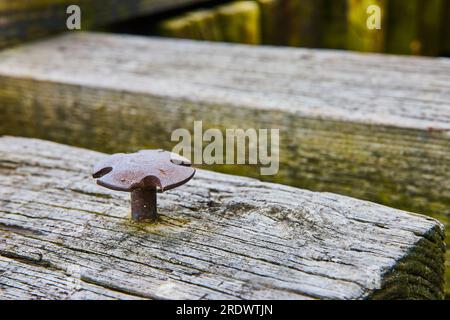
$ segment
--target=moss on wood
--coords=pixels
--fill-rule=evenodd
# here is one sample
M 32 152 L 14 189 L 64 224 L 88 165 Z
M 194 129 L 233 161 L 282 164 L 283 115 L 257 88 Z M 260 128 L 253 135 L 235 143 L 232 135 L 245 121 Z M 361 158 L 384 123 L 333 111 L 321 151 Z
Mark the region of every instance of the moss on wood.
M 370 298 L 376 300 L 409 299 L 413 296 L 417 299 L 430 299 L 435 300 L 444 298 L 444 285 L 445 281 L 444 276 L 445 247 L 443 244 L 444 234 L 440 228 L 435 228 L 428 233 L 425 239 L 421 239 L 411 251 L 408 256 L 403 259 L 395 266 L 391 270 L 387 271 L 383 280 L 383 290 L 379 290 L 373 293 Z

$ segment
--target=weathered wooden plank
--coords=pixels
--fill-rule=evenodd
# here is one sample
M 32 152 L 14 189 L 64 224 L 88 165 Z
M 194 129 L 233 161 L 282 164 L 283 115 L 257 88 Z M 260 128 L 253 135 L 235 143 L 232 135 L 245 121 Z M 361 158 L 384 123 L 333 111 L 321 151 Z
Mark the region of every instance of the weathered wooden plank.
M 204 121 L 204 128 L 234 126 L 245 128 L 272 127 L 281 128 L 280 162 L 283 182 L 295 184 L 316 181 L 316 188 L 341 182 L 340 192 L 349 191 L 364 197 L 380 193 L 378 200 L 401 200 L 397 204 L 406 206 L 414 200 L 419 204 L 428 199 L 435 205 L 448 203 L 448 150 L 450 61 L 443 59 L 405 58 L 297 49 L 251 48 L 243 46 L 96 34 L 90 33 L 64 36 L 37 44 L 3 52 L 0 57 L 1 132 L 36 136 L 108 151 L 131 150 L 137 147 L 160 146 L 170 149 L 173 145 L 169 140 L 172 130 L 181 127 L 191 129 L 193 119 Z M 116 122 L 122 125 L 121 135 L 117 135 Z M 431 211 L 432 205 L 416 206 Z M 397 198 L 404 192 L 405 199 Z M 435 208 L 445 210 L 445 205 Z M 321 164 L 313 160 L 321 158 Z M 234 67 L 239 59 L 239 68 Z
M 99 299 L 103 300 L 116 299 L 141 299 L 138 297 L 118 292 L 111 288 L 106 288 L 100 285 L 96 285 L 80 279 L 80 274 L 74 273 L 69 264 L 68 270 L 55 269 L 48 265 L 43 267 L 40 260 L 32 260 L 33 257 L 28 256 L 21 260 L 23 256 L 19 256 L 12 254 L 13 258 L 6 258 L 0 252 L 0 296 L 2 300 L 19 300 L 42 299 Z M 0 228 L 1 239 L 4 239 L 7 231 L 4 230 L 4 224 Z M 73 265 L 75 270 L 79 270 L 79 266 Z M 36 258 L 41 257 L 37 253 Z
M 69 15 L 66 12 L 69 5 L 78 5 L 81 10 L 82 17 L 81 21 L 83 30 L 103 25 L 109 23 L 120 21 L 134 17 L 178 7 L 186 6 L 191 4 L 205 2 L 205 0 L 130 0 L 126 1 L 114 0 L 36 0 L 20 1 L 0 0 L 0 48 L 21 42 L 25 40 L 35 39 L 56 32 L 67 30 L 66 21 Z
M 192 130 L 193 120 L 203 120 L 203 128 L 280 128 L 280 172 L 275 176 L 261 177 L 267 180 L 319 191 L 335 192 L 433 216 L 445 223 L 449 223 L 450 185 L 450 61 L 445 59 L 385 56 L 330 51 L 284 48 L 256 48 L 238 45 L 205 43 L 82 33 L 60 37 L 45 42 L 3 52 L 0 57 L 0 133 L 43 138 L 108 152 L 131 151 L 137 148 L 158 148 L 172 149 L 175 143 L 170 141 L 171 132 L 178 127 Z M 259 177 L 259 168 L 254 166 L 217 166 L 207 168 L 237 174 Z
M 132 223 L 128 217 L 128 194 L 113 191 L 97 186 L 90 176 L 92 164 L 104 156 L 100 153 L 33 139 L 2 137 L 0 143 L 0 298 L 166 298 L 210 299 L 215 298 L 256 299 L 299 299 L 322 298 L 352 299 L 375 298 L 441 298 L 443 287 L 443 226 L 435 220 L 371 203 L 329 193 L 317 193 L 285 186 L 260 182 L 256 180 L 199 170 L 193 180 L 184 186 L 158 196 L 160 219 L 156 224 Z

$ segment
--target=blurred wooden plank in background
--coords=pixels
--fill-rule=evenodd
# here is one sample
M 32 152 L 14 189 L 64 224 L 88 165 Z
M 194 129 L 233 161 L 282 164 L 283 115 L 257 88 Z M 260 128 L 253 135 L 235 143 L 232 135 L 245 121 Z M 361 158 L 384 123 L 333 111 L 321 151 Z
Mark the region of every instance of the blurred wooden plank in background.
M 212 10 L 198 10 L 187 14 L 186 17 L 189 21 L 189 23 L 192 27 L 195 38 L 202 40 L 213 41 L 223 41 L 223 33 L 218 22 L 218 17 L 216 12 Z
M 261 39 L 263 44 L 273 44 L 277 43 L 278 32 L 277 27 L 277 22 L 280 18 L 279 7 L 281 0 L 257 0 L 260 8 Z
M 222 35 L 224 41 L 249 44 L 261 44 L 260 13 L 258 4 L 254 1 L 237 1 L 229 4 L 222 5 L 217 8 L 217 13 Z
M 441 42 L 443 47 L 442 49 L 442 53 L 450 57 L 450 29 L 449 25 L 450 17 L 450 0 L 446 0 L 444 6 L 443 15 L 444 17 L 442 21 L 441 30 Z
M 322 25 L 321 40 L 320 47 L 334 49 L 346 49 L 348 40 L 347 33 L 347 0 L 324 0 L 322 18 L 323 27 Z
M 323 4 L 323 0 L 299 0 L 299 11 L 298 16 L 299 24 L 299 28 L 297 32 L 299 36 L 299 42 L 296 46 L 315 48 L 320 47 L 321 34 L 324 22 L 322 19 Z
M 157 32 L 152 34 L 180 38 L 246 43 L 259 43 L 252 37 L 245 36 L 246 30 L 256 30 L 254 15 L 247 15 L 251 12 L 256 13 L 255 8 L 248 10 L 251 2 L 256 2 L 259 7 L 260 24 L 259 31 L 262 44 L 302 47 L 342 49 L 371 52 L 385 52 L 397 54 L 408 54 L 436 56 L 445 52 L 445 44 L 448 26 L 445 22 L 445 13 L 450 0 L 302 0 L 247 0 L 245 6 L 241 5 L 242 1 L 232 1 L 228 4 L 220 6 L 210 3 L 207 9 L 197 9 L 163 19 Z M 366 24 L 372 13 L 368 8 L 372 5 L 377 5 L 381 11 L 381 30 L 370 30 Z M 218 24 L 229 40 L 216 36 L 211 36 L 209 32 L 198 32 L 197 28 L 210 30 L 217 29 Z M 222 14 L 222 19 L 214 19 L 223 8 L 227 14 Z M 204 13 L 208 12 L 209 18 Z
M 294 46 L 299 43 L 299 39 L 298 30 L 300 29 L 299 24 L 299 0 L 281 0 L 276 3 L 277 8 L 276 31 L 276 40 L 275 45 L 289 45 Z
M 157 33 L 162 36 L 200 40 L 219 41 L 252 44 L 261 44 L 261 33 L 260 10 L 258 4 L 254 1 L 236 1 L 231 3 L 206 9 L 197 9 L 183 14 L 177 15 L 171 18 L 164 19 L 158 23 L 157 29 Z
M 184 16 L 182 17 L 177 16 L 177 17 L 170 18 L 163 21 L 157 26 L 158 33 L 160 36 L 167 37 L 177 38 L 196 39 L 196 35 L 195 35 L 193 27 L 191 23 L 192 21 Z
M 83 30 L 131 18 L 174 8 L 181 7 L 197 3 L 205 2 L 205 0 L 129 0 L 125 1 L 119 0 L 36 0 L 21 1 L 0 0 L 0 48 L 4 47 L 28 40 L 32 40 L 53 33 L 63 31 L 67 31 L 66 21 L 69 16 L 66 11 L 68 6 L 73 5 L 78 5 L 81 9 L 81 26 Z
M 440 47 L 442 36 L 441 22 L 443 17 L 444 5 L 444 0 L 390 0 L 388 10 L 388 28 L 386 52 L 391 53 L 398 54 L 429 55 L 437 55 L 441 52 Z M 449 22 L 447 20 L 447 28 Z
M 280 45 L 314 47 L 320 46 L 320 36 L 322 25 L 321 13 L 322 7 L 322 0 L 278 0 L 273 3 L 271 8 L 275 13 L 274 21 L 276 21 L 272 26 L 275 34 L 272 40 L 271 44 Z
M 419 20 L 419 31 L 418 31 L 421 48 L 420 54 L 424 55 L 435 56 L 440 54 L 443 46 L 441 41 L 442 37 L 442 23 L 446 23 L 448 29 L 450 29 L 450 20 L 443 21 L 444 15 L 444 2 L 449 2 L 449 0 L 420 0 L 419 5 L 419 11 L 421 14 Z
M 24 3 L 12 1 L 0 0 L 0 47 L 35 38 L 66 29 L 66 7 L 70 4 L 79 4 L 82 9 L 82 28 L 86 29 L 100 26 L 140 16 L 146 16 L 148 20 L 145 26 L 162 36 L 203 40 L 246 43 L 331 48 L 373 52 L 384 52 L 400 54 L 419 54 L 432 56 L 450 53 L 450 39 L 448 23 L 449 0 L 261 0 L 231 1 L 227 4 L 215 5 L 215 1 L 199 0 L 134 0 L 130 1 L 108 0 L 104 1 L 34 0 Z M 366 23 L 368 18 L 367 7 L 373 4 L 381 6 L 382 30 L 368 30 Z M 175 13 L 159 22 L 158 27 L 154 28 L 154 14 L 171 9 L 185 7 L 187 11 L 183 13 Z M 188 7 L 198 3 L 206 3 L 208 7 L 201 9 Z M 145 33 L 142 27 L 135 33 Z
M 418 54 L 420 51 L 420 43 L 418 37 L 418 18 L 419 14 L 418 10 L 419 6 L 419 0 L 389 0 L 388 5 L 389 14 L 388 21 L 388 27 L 387 44 L 386 46 L 387 52 L 397 54 Z

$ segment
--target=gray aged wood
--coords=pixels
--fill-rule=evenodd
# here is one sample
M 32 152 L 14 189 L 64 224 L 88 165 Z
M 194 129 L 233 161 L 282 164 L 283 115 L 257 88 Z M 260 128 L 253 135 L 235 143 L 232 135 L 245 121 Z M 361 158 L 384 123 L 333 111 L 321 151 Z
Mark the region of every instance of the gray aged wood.
M 23 1 L 0 0 L 0 48 L 28 40 L 34 40 L 39 37 L 62 31 L 67 31 L 66 20 L 68 19 L 67 8 L 71 5 L 78 5 L 81 10 L 81 29 L 85 30 L 111 23 L 120 21 L 147 14 L 190 5 L 197 3 L 205 2 L 207 0 L 129 0 L 125 1 L 121 0 L 31 0 Z
M 0 133 L 41 138 L 111 153 L 147 148 L 172 149 L 176 142 L 169 141 L 172 131 L 177 128 L 193 129 L 193 120 L 203 120 L 203 128 L 280 128 L 280 172 L 275 176 L 262 177 L 267 180 L 313 190 L 334 192 L 432 216 L 448 224 L 450 210 L 450 60 L 391 56 L 333 51 L 204 43 L 185 40 L 171 40 L 79 32 L 0 53 Z M 259 168 L 255 166 L 219 166 L 209 168 L 239 175 L 259 176 Z
M 90 175 L 92 164 L 106 155 L 95 152 L 34 139 L 2 137 L 0 141 L 0 299 L 99 299 L 163 298 L 178 299 L 282 299 L 442 298 L 443 292 L 443 226 L 433 219 L 371 203 L 329 193 L 318 193 L 275 184 L 270 184 L 251 179 L 199 170 L 193 180 L 183 186 L 159 196 L 160 220 L 155 224 L 136 224 L 129 220 L 128 194 L 97 187 Z
M 42 138 L 108 152 L 129 151 L 147 147 L 160 147 L 171 149 L 176 143 L 170 141 L 171 132 L 178 127 L 192 130 L 194 120 L 202 120 L 204 128 L 279 128 L 281 136 L 280 149 L 280 174 L 266 179 L 315 190 L 337 192 L 439 217 L 446 221 L 450 204 L 450 60 L 357 54 L 345 52 L 203 43 L 184 40 L 168 40 L 89 33 L 68 35 L 3 52 L 0 56 L 0 133 Z M 258 177 L 260 169 L 252 167 L 241 170 L 232 166 L 219 166 L 214 169 Z

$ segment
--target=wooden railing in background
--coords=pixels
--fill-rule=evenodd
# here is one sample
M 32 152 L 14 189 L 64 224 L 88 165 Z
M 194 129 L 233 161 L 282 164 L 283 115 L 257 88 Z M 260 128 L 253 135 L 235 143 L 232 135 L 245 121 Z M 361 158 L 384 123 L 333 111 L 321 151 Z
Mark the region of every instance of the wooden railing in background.
M 384 52 L 397 54 L 448 55 L 450 51 L 450 36 L 449 32 L 450 10 L 449 0 L 249 0 L 247 1 L 237 1 L 175 15 L 158 22 L 155 34 L 172 37 L 216 41 L 223 41 L 253 44 L 283 45 L 320 48 L 343 49 L 372 52 Z M 366 9 L 371 5 L 378 5 L 381 10 L 381 29 L 369 30 L 366 23 L 369 16 Z
M 175 8 L 183 7 L 198 3 L 204 2 L 207 0 L 129 0 L 125 1 L 121 0 L 26 0 L 0 0 L 0 49 L 6 47 L 52 34 L 57 32 L 68 31 L 66 23 L 68 18 L 67 9 L 70 5 L 78 5 L 81 10 L 81 26 L 83 30 L 104 26 L 104 25 L 144 15 L 153 14 Z
M 283 45 L 320 48 L 343 49 L 372 52 L 383 52 L 399 54 L 450 55 L 450 0 L 250 0 L 244 1 L 198 0 L 133 0 L 129 1 L 109 0 L 38 0 L 20 1 L 0 0 L 0 48 L 62 31 L 67 31 L 66 22 L 68 15 L 66 10 L 69 5 L 75 4 L 80 6 L 82 13 L 82 30 L 100 28 L 135 18 L 144 17 L 145 23 L 135 31 L 170 37 L 255 44 Z M 380 6 L 382 22 L 380 30 L 368 30 L 366 23 L 368 17 L 367 8 L 374 4 Z M 164 18 L 154 16 L 165 12 Z

